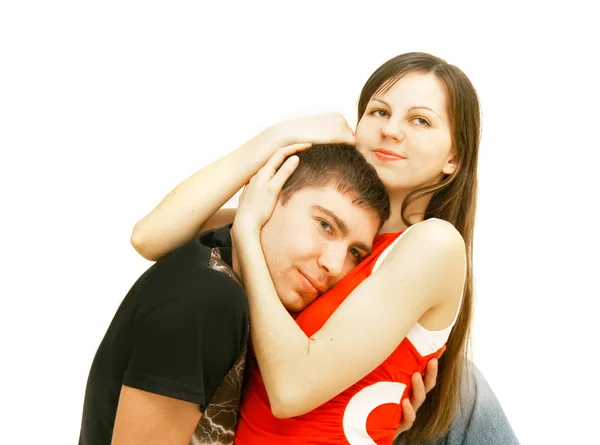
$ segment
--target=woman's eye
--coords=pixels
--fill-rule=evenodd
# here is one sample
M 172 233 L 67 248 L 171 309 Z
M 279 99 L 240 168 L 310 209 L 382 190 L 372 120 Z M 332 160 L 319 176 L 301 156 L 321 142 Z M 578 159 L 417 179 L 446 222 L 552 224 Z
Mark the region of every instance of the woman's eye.
M 372 111 L 371 114 L 378 117 L 387 117 L 388 115 L 389 114 L 385 111 L 380 109 L 376 109 Z
M 418 123 L 418 125 L 423 126 L 430 126 L 430 124 L 426 119 L 419 117 L 412 120 Z

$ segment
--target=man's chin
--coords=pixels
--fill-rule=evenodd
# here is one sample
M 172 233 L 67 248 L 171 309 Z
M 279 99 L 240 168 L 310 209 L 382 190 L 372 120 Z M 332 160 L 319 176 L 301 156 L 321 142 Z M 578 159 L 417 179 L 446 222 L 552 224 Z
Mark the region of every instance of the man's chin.
M 282 303 L 288 312 L 293 313 L 301 312 L 304 309 L 311 303 L 308 301 L 297 292 L 289 292 L 280 297 Z

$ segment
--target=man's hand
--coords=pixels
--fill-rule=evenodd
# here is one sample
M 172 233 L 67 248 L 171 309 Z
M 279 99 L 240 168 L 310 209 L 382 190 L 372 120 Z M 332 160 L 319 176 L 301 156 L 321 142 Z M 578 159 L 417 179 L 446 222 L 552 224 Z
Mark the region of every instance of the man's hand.
M 411 378 L 412 389 L 410 399 L 407 398 L 402 401 L 402 420 L 396 432 L 396 436 L 410 429 L 416 419 L 416 413 L 426 399 L 426 394 L 430 392 L 436 385 L 438 370 L 438 359 L 446 349 L 445 345 L 436 358 L 431 359 L 427 364 L 423 378 L 417 371 Z

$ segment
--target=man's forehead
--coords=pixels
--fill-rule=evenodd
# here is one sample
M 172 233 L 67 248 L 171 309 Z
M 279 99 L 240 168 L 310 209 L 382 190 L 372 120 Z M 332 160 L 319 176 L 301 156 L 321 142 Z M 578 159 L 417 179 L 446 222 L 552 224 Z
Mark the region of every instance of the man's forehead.
M 314 186 L 309 186 L 297 191 L 292 196 L 303 194 L 302 200 L 313 209 L 332 213 L 336 216 L 342 218 L 347 226 L 352 222 L 358 220 L 363 221 L 366 219 L 371 219 L 372 215 L 377 213 L 376 210 L 365 205 L 360 199 L 359 193 L 353 190 L 341 190 L 338 186 L 331 184 L 332 185 Z M 349 215 L 341 216 L 344 211 L 353 215 L 349 221 Z
M 332 184 L 325 184 L 327 185 L 312 186 L 308 186 L 296 192 L 297 193 L 305 192 L 308 198 L 313 200 L 311 204 L 320 205 L 327 208 L 341 202 L 348 202 L 353 205 L 360 206 L 354 202 L 359 196 L 358 192 L 342 185 Z

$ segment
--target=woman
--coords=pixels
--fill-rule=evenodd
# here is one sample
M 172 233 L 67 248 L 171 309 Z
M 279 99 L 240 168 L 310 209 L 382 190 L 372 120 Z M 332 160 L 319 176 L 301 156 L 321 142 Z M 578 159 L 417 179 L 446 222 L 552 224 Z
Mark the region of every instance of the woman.
M 263 376 L 250 360 L 250 382 L 241 411 L 237 440 L 241 443 L 276 443 L 285 437 L 288 443 L 295 437 L 320 443 L 391 443 L 402 412 L 393 401 L 405 396 L 410 387 L 410 374 L 424 371 L 427 360 L 447 347 L 440 364 L 440 377 L 415 423 L 404 439 L 405 443 L 424 443 L 439 437 L 449 428 L 457 404 L 471 314 L 472 284 L 471 260 L 476 191 L 480 117 L 477 95 L 469 80 L 459 69 L 429 54 L 411 53 L 395 57 L 378 68 L 364 86 L 358 105 L 358 123 L 355 136 L 340 115 L 298 120 L 276 125 L 237 150 L 183 182 L 153 212 L 136 225 L 131 242 L 144 257 L 154 260 L 194 236 L 209 218 L 259 170 L 278 147 L 294 143 L 348 142 L 354 145 L 376 169 L 390 196 L 392 213 L 376 240 L 372 256 L 306 310 L 294 322 L 275 296 L 257 235 L 270 209 L 254 205 L 263 185 L 257 180 L 246 190 L 232 234 L 240 248 L 240 258 L 251 308 L 253 348 Z M 270 413 L 268 396 L 281 398 L 288 388 L 296 388 L 278 415 L 287 419 L 277 419 Z M 232 212 L 220 212 L 211 223 L 231 222 Z M 212 184 L 209 197 L 200 193 Z M 265 335 L 275 328 L 278 337 Z M 327 311 L 318 307 L 329 304 Z

